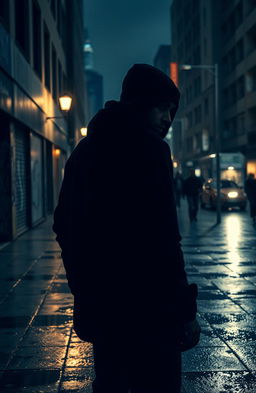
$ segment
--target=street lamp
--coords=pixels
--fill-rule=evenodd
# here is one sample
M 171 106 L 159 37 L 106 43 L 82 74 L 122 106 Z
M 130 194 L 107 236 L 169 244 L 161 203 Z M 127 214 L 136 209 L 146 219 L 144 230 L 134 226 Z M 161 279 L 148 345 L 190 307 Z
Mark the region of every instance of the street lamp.
M 81 135 L 85 137 L 86 135 L 87 137 L 87 127 L 82 127 L 80 130 Z
M 72 97 L 67 94 L 63 94 L 65 95 L 59 97 L 59 103 L 61 111 L 65 113 L 68 113 L 71 107 L 72 101 Z M 46 117 L 46 121 L 50 119 L 63 118 L 65 117 L 63 116 L 52 116 L 50 117 Z
M 217 199 L 216 209 L 217 219 L 217 224 L 221 223 L 221 218 L 220 187 L 220 141 L 219 118 L 219 93 L 218 88 L 219 74 L 218 65 L 217 63 L 213 65 L 195 65 L 185 64 L 180 66 L 180 70 L 188 71 L 194 69 L 206 69 L 214 75 L 215 83 L 214 82 L 215 88 L 215 147 L 216 169 L 216 177 Z

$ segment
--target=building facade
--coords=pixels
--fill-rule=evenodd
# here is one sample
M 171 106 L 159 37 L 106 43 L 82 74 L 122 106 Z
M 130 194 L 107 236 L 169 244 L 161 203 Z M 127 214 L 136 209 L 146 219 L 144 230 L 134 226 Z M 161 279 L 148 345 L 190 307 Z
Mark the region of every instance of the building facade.
M 176 158 L 185 173 L 192 167 L 199 170 L 204 178 L 214 177 L 214 165 L 213 161 L 216 148 L 216 130 L 220 136 L 220 150 L 222 154 L 229 153 L 229 157 L 233 157 L 229 167 L 234 169 L 224 175 L 241 183 L 246 171 L 256 173 L 255 158 L 256 153 L 255 138 L 255 100 L 256 28 L 256 13 L 255 2 L 251 0 L 212 0 L 208 1 L 200 0 L 174 0 L 171 7 L 172 45 L 173 58 L 179 63 L 179 85 L 182 95 L 179 116 L 182 120 L 181 135 L 181 143 L 176 149 Z M 219 74 L 217 95 L 219 114 L 216 125 L 214 69 L 207 69 L 203 66 L 213 66 L 218 63 Z M 236 167 L 235 161 L 242 163 L 241 154 L 244 158 L 245 165 L 243 169 Z M 184 70 L 182 65 L 192 65 L 191 70 Z M 193 64 L 202 68 L 193 68 Z
M 0 241 L 12 240 L 26 230 L 42 221 L 48 214 L 52 213 L 57 200 L 66 160 L 72 149 L 79 130 L 86 123 L 86 114 L 83 103 L 85 92 L 81 81 L 83 74 L 82 41 L 76 30 L 80 25 L 82 30 L 82 1 L 73 2 L 61 0 L 1 0 L 0 5 L 0 158 Z M 73 99 L 71 113 L 63 117 L 58 104 L 58 98 L 65 92 L 71 92 Z M 73 55 L 76 49 L 77 65 L 70 64 L 68 58 Z M 74 76 L 79 74 L 80 81 L 75 81 Z M 75 39 L 76 47 L 71 46 Z

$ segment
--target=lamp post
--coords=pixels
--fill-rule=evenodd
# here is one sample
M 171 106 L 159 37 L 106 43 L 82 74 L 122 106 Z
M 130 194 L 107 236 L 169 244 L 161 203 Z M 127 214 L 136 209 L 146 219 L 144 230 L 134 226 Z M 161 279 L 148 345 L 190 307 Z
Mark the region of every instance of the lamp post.
M 180 70 L 188 71 L 194 69 L 206 69 L 214 75 L 215 95 L 215 143 L 216 165 L 216 183 L 217 193 L 216 206 L 217 224 L 221 223 L 221 212 L 220 189 L 220 141 L 219 118 L 219 93 L 218 88 L 219 74 L 218 65 L 217 63 L 213 65 L 195 65 L 185 64 L 180 66 Z

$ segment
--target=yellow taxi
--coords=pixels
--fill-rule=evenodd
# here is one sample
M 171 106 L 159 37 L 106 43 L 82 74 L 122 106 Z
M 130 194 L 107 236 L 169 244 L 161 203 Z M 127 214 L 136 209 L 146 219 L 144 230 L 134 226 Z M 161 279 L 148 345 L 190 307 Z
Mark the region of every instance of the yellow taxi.
M 234 181 L 228 180 L 220 180 L 220 187 L 221 191 L 220 195 L 221 205 L 222 209 L 225 209 L 233 207 L 239 207 L 242 211 L 246 209 L 247 198 L 245 193 L 243 189 L 237 185 Z M 213 209 L 217 208 L 216 207 L 217 192 L 216 183 L 213 179 L 209 179 L 203 186 L 200 196 L 201 208 L 208 206 Z

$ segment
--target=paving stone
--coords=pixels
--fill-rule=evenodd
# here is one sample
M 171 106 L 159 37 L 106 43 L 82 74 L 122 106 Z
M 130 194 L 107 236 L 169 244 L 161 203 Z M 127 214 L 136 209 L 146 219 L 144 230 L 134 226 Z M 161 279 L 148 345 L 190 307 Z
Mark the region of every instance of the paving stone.
M 233 371 L 231 372 L 213 372 L 191 373 L 185 373 L 183 376 L 183 386 L 187 393 L 255 393 L 256 380 L 256 376 L 254 373 L 244 372 L 237 372 Z
M 256 345 L 255 341 L 250 343 L 242 344 L 243 345 L 238 344 L 230 343 L 231 348 L 250 370 L 255 371 L 256 371 Z
M 61 386 L 61 388 L 60 392 L 63 393 L 78 393 L 76 392 L 83 393 L 91 393 L 92 391 L 91 384 L 95 377 L 94 369 L 92 367 L 82 368 L 76 368 L 68 367 L 70 368 L 65 369 Z
M 237 322 L 233 322 L 225 323 L 221 326 L 219 325 L 213 325 L 213 327 L 216 332 L 224 341 L 229 343 L 232 342 L 238 344 L 250 343 L 256 341 L 256 333 L 255 324 L 251 324 L 251 326 L 248 322 L 238 321 Z
M 49 327 L 31 327 L 26 334 L 22 342 L 22 346 L 48 347 L 67 346 L 71 332 L 71 327 Z
M 50 326 L 63 327 L 67 327 L 72 325 L 72 316 L 70 315 L 64 315 L 55 314 L 51 315 L 37 315 L 34 319 L 32 323 L 32 326 Z
M 56 368 L 60 369 L 63 365 L 67 349 L 64 345 L 63 347 L 20 347 L 9 364 L 8 369 L 16 370 L 19 369 L 49 369 Z
M 3 373 L 0 382 L 0 390 L 6 393 L 21 393 L 25 392 L 32 393 L 37 393 L 41 392 L 46 393 L 57 393 L 59 384 L 60 376 L 60 370 L 58 369 L 41 370 L 37 369 L 22 369 L 20 370 L 8 370 Z
M 223 347 L 196 347 L 186 352 L 184 352 L 182 357 L 183 363 L 183 372 L 194 372 L 211 371 L 246 370 L 242 363 L 238 360 L 232 351 L 227 347 L 221 346 Z
M 81 343 L 76 343 L 76 344 L 69 347 L 67 359 L 66 363 L 66 367 L 93 367 L 94 362 L 93 361 L 93 356 L 92 345 L 89 343 L 83 342 Z
M 242 312 L 242 309 L 230 299 L 219 299 L 217 300 L 198 300 L 198 308 L 199 312 L 206 313 L 204 312 L 221 313 L 229 313 L 234 312 L 232 313 L 238 312 L 238 313 Z

